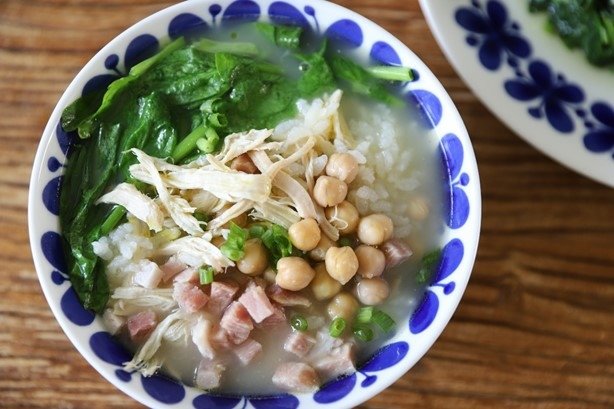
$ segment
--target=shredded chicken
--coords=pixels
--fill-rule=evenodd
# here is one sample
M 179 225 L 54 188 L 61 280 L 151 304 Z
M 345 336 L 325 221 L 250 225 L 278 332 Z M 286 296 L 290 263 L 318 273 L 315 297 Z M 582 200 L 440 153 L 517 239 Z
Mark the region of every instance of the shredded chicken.
M 147 224 L 152 231 L 159 232 L 162 228 L 164 216 L 153 200 L 138 190 L 134 185 L 127 183 L 121 183 L 112 190 L 98 199 L 97 203 L 109 203 L 121 205 L 130 213 L 135 217 Z
M 192 267 L 211 266 L 216 272 L 220 272 L 229 267 L 234 266 L 233 262 L 225 256 L 222 253 L 218 248 L 205 238 L 186 236 L 168 243 L 159 248 L 156 253 L 159 256 L 167 256 L 176 255 L 179 260 L 187 265 Z

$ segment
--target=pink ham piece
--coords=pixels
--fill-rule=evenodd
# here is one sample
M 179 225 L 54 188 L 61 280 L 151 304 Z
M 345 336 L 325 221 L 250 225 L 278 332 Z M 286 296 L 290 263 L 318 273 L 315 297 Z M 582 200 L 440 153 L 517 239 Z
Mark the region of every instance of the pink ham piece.
M 269 300 L 262 287 L 252 281 L 247 286 L 245 291 L 238 300 L 247 310 L 254 321 L 254 322 L 259 323 L 274 313 L 274 309 Z
M 288 352 L 292 353 L 301 358 L 305 356 L 316 343 L 316 339 L 302 332 L 298 331 L 293 331 L 288 338 L 284 344 L 284 350 Z
M 219 281 L 214 281 L 211 285 L 210 294 L 210 298 L 207 306 L 207 310 L 214 315 L 218 316 L 229 306 L 239 289 L 237 285 L 233 283 Z
M 157 323 L 157 318 L 155 313 L 151 310 L 147 310 L 138 313 L 131 316 L 127 319 L 127 325 L 131 339 L 135 341 L 139 341 L 143 339 L 156 327 Z
M 229 339 L 227 334 L 225 330 L 217 324 L 213 326 L 211 340 L 214 345 L 219 348 L 225 349 L 229 349 L 234 346 Z
M 311 301 L 307 297 L 303 296 L 296 292 L 286 290 L 280 287 L 276 284 L 271 284 L 267 289 L 267 294 L 271 300 L 272 300 L 283 306 L 296 307 L 307 307 L 311 306 Z
M 273 314 L 268 317 L 258 324 L 258 328 L 271 328 L 276 327 L 283 324 L 287 324 L 287 320 L 284 311 L 282 307 L 276 304 L 272 304 L 274 310 Z
M 345 343 L 338 347 L 334 347 L 329 353 L 321 356 L 312 362 L 313 366 L 323 379 L 327 380 L 335 378 L 355 371 L 354 360 L 354 353 L 353 344 L 349 343 Z
M 160 266 L 163 274 L 162 281 L 167 282 L 187 268 L 185 264 L 178 260 L 176 256 L 171 256 L 164 264 Z
M 196 269 L 191 267 L 189 267 L 182 271 L 173 278 L 174 282 L 194 283 L 198 283 L 199 279 L 198 274 Z
M 197 347 L 202 356 L 205 358 L 213 359 L 215 356 L 215 351 L 212 345 L 211 338 L 213 329 L 212 323 L 208 320 L 201 316 L 198 320 L 196 324 L 192 327 L 191 334 L 193 342 Z
M 386 261 L 386 268 L 391 268 L 396 266 L 400 264 L 409 258 L 413 253 L 413 252 L 405 242 L 399 239 L 391 239 L 384 243 L 380 246 L 380 250 L 384 253 Z
M 235 348 L 233 351 L 243 366 L 247 366 L 257 355 L 261 353 L 262 349 L 262 345 L 256 341 L 251 339 L 247 339 L 247 340 Z
M 207 302 L 209 298 L 198 286 L 188 283 L 178 282 L 174 284 L 173 291 L 173 297 L 177 302 L 180 308 L 187 313 L 193 313 L 203 308 Z
M 215 359 L 203 358 L 200 363 L 197 370 L 195 381 L 196 386 L 204 390 L 211 390 L 219 387 L 222 374 L 226 368 L 222 363 Z
M 311 366 L 301 362 L 287 362 L 278 366 L 273 376 L 272 380 L 275 385 L 280 388 L 290 392 L 311 392 L 316 390 L 319 388 L 320 382 L 317 374 Z
M 248 312 L 242 304 L 236 301 L 233 301 L 224 313 L 220 322 L 220 326 L 224 329 L 230 341 L 236 345 L 240 344 L 246 340 L 253 328 L 253 324 Z

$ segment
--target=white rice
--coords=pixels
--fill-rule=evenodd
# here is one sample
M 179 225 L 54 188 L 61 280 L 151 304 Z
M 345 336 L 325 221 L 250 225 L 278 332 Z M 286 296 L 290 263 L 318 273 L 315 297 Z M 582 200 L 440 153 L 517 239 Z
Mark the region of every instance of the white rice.
M 412 230 L 412 222 L 408 216 L 409 206 L 406 193 L 413 191 L 420 186 L 418 174 L 410 172 L 412 161 L 412 151 L 401 140 L 401 132 L 390 109 L 382 104 L 374 104 L 367 106 L 354 104 L 352 114 L 348 119 L 348 125 L 357 142 L 356 150 L 366 157 L 366 162 L 361 168 L 356 179 L 350 186 L 348 197 L 350 201 L 354 203 L 361 214 L 377 213 L 384 213 L 390 216 L 394 223 L 395 228 L 394 235 L 400 238 L 407 238 Z

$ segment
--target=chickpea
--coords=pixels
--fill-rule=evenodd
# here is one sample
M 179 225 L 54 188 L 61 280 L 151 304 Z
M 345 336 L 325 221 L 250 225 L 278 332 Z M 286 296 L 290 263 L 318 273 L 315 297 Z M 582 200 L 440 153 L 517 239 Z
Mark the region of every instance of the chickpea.
M 335 177 L 348 184 L 354 180 L 358 173 L 358 162 L 350 153 L 333 153 L 329 159 L 326 168 L 326 174 L 330 176 Z
M 268 282 L 269 283 L 275 283 L 276 279 L 276 272 L 273 270 L 274 269 L 269 267 L 264 271 L 263 276 L 264 280 Z
M 330 276 L 342 284 L 346 284 L 357 272 L 359 264 L 356 255 L 351 247 L 346 246 L 340 248 L 332 247 L 327 251 L 325 259 L 326 270 Z
M 316 261 L 324 261 L 327 252 L 329 248 L 334 247 L 336 244 L 324 234 L 322 234 L 320 240 L 315 248 L 310 251 L 309 254 L 310 258 Z
M 324 300 L 329 299 L 337 294 L 341 290 L 342 286 L 341 284 L 330 276 L 327 271 L 324 263 L 319 263 L 314 268 L 315 272 L 315 276 L 310 285 L 314 295 L 317 300 Z
M 358 301 L 350 294 L 346 292 L 343 292 L 336 295 L 331 301 L 328 305 L 327 310 L 330 318 L 333 319 L 340 317 L 344 319 L 349 322 L 353 319 L 359 307 Z
M 357 233 L 359 238 L 364 244 L 373 245 L 379 245 L 391 238 L 393 231 L 393 225 L 392 221 L 388 216 L 381 214 L 372 214 L 362 218 L 358 224 Z
M 320 206 L 325 207 L 335 206 L 342 202 L 346 197 L 348 188 L 346 183 L 336 178 L 328 176 L 319 176 L 314 186 L 313 195 L 314 199 Z
M 247 213 L 245 212 L 244 212 L 229 221 L 222 226 L 222 228 L 230 229 L 231 223 L 235 223 L 237 226 L 241 227 L 245 227 L 247 223 L 248 219 Z M 218 215 L 222 213 L 223 211 L 218 214 Z
M 278 271 L 275 280 L 276 284 L 287 290 L 294 291 L 298 291 L 308 286 L 314 277 L 315 276 L 315 272 L 305 260 L 299 257 L 284 257 L 279 260 L 277 264 L 277 269 Z
M 386 258 L 384 253 L 380 249 L 365 245 L 361 245 L 354 250 L 359 263 L 357 274 L 364 278 L 371 278 L 379 276 L 383 273 L 386 263 Z
M 358 299 L 362 304 L 370 306 L 380 304 L 388 298 L 390 292 L 388 283 L 383 279 L 379 277 L 369 278 L 360 280 L 356 287 L 356 294 Z
M 237 269 L 248 276 L 256 276 L 262 274 L 268 265 L 267 252 L 260 239 L 254 238 L 246 241 L 244 247 L 244 257 L 236 262 Z
M 349 202 L 344 200 L 335 207 L 329 207 L 325 209 L 325 214 L 330 223 L 339 230 L 341 234 L 351 234 L 355 232 L 359 221 L 359 213 L 355 206 Z
M 255 174 L 260 172 L 251 159 L 248 154 L 245 153 L 232 160 L 231 165 L 231 169 L 250 174 Z
M 291 241 L 294 246 L 303 251 L 309 251 L 315 249 L 321 238 L 321 232 L 317 221 L 311 218 L 305 218 L 289 227 L 288 234 Z

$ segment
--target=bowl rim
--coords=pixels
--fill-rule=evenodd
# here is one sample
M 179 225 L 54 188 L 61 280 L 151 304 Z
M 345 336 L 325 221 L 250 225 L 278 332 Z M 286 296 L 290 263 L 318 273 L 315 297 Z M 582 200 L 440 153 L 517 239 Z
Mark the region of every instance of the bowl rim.
M 70 341 L 91 366 L 113 385 L 132 398 L 151 407 L 158 407 L 163 405 L 129 383 L 119 381 L 98 357 L 88 347 L 88 340 L 84 339 L 85 331 L 75 330 L 61 310 L 58 300 L 52 293 L 52 284 L 45 272 L 49 270 L 37 240 L 40 235 L 37 221 L 47 218 L 58 224 L 58 216 L 42 215 L 35 210 L 40 206 L 40 193 L 44 184 L 42 175 L 46 173 L 45 162 L 63 108 L 72 102 L 71 94 L 88 80 L 104 57 L 116 51 L 118 46 L 139 34 L 142 29 L 172 13 L 193 12 L 197 7 L 220 3 L 226 8 L 233 0 L 194 0 L 176 4 L 158 11 L 138 21 L 111 40 L 87 62 L 66 88 L 53 110 L 42 134 L 33 163 L 28 199 L 28 228 L 33 261 L 42 290 L 55 318 Z M 360 389 L 360 393 L 353 393 L 343 398 L 343 405 L 353 407 L 371 398 L 395 382 L 420 360 L 438 339 L 456 310 L 468 283 L 475 261 L 479 241 L 481 221 L 481 189 L 475 154 L 465 126 L 455 105 L 437 78 L 416 54 L 387 30 L 363 16 L 342 6 L 322 0 L 299 0 L 300 5 L 307 4 L 319 10 L 331 10 L 336 14 L 357 21 L 364 30 L 382 33 L 393 48 L 420 66 L 421 76 L 425 74 L 429 77 L 430 90 L 434 89 L 454 126 L 450 127 L 463 143 L 465 172 L 471 174 L 473 183 L 469 200 L 473 219 L 464 226 L 463 240 L 467 245 L 461 264 L 456 271 L 456 291 L 447 298 L 447 307 L 436 316 L 427 334 L 420 334 L 420 344 L 412 347 L 417 352 L 387 370 L 387 375 L 368 389 Z M 312 394 L 294 394 L 305 404 L 320 406 L 312 400 L 308 402 L 301 398 Z M 259 5 L 270 4 L 273 0 L 255 0 Z

